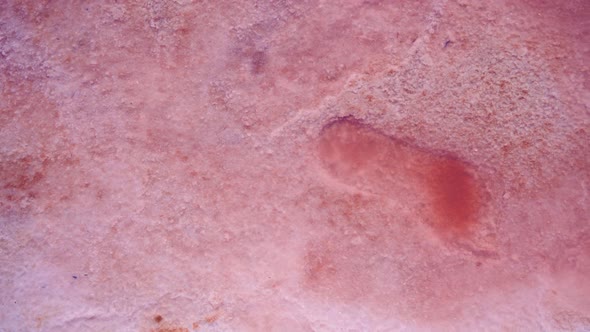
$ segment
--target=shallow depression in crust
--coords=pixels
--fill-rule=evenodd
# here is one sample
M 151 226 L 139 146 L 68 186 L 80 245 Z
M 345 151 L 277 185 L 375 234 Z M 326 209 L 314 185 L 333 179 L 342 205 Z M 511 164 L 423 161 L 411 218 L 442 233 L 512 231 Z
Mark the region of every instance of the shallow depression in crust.
M 383 313 L 396 311 L 398 315 L 409 314 L 414 318 L 441 318 L 456 313 L 458 305 L 476 294 L 481 287 L 490 287 L 497 278 L 509 278 L 493 272 L 495 261 L 488 262 L 492 256 L 498 256 L 496 250 L 481 234 L 490 226 L 483 223 L 484 187 L 469 164 L 446 152 L 425 149 L 384 134 L 349 116 L 329 123 L 322 131 L 318 143 L 318 153 L 322 166 L 334 180 L 349 188 L 328 204 L 340 205 L 342 200 L 350 200 L 351 208 L 344 213 L 334 213 L 326 223 L 330 230 L 326 235 L 311 243 L 306 258 L 305 284 L 316 292 L 350 303 L 361 301 Z
M 365 182 L 370 192 L 374 186 L 388 199 L 398 200 L 412 190 L 414 195 L 423 196 L 419 202 L 405 202 L 406 205 L 428 206 L 432 226 L 443 232 L 452 232 L 456 235 L 467 232 L 472 225 L 477 223 L 483 204 L 484 185 L 477 180 L 469 164 L 447 152 L 439 151 L 432 151 L 414 146 L 399 139 L 385 135 L 349 117 L 331 123 L 323 130 L 319 145 L 320 158 L 327 169 L 344 182 L 356 182 L 355 178 L 363 178 L 360 182 Z

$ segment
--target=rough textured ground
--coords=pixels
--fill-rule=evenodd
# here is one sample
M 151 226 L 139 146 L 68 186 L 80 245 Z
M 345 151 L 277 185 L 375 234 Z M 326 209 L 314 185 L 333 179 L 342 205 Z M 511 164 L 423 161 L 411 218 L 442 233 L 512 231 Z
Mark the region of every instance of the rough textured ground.
M 0 0 L 0 331 L 341 331 L 490 330 L 582 331 L 590 329 L 590 6 L 587 1 L 478 1 L 472 0 L 372 1 L 225 1 L 118 1 Z

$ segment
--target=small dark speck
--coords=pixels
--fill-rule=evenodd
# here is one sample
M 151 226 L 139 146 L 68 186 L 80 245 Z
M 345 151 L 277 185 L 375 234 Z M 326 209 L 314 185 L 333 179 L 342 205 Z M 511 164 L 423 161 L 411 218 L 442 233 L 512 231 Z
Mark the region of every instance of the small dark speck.
M 157 323 L 160 323 L 163 319 L 164 318 L 160 315 L 158 315 L 154 317 L 154 321 Z
M 77 279 L 78 277 L 75 275 L 72 276 L 73 279 Z
M 448 47 L 451 43 L 454 43 L 450 40 L 446 40 L 443 47 L 444 48 Z

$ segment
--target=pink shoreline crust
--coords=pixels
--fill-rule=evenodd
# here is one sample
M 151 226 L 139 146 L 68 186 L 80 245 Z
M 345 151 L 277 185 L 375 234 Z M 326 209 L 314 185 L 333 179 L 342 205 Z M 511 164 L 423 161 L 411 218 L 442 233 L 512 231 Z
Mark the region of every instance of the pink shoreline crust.
M 81 331 L 199 332 L 204 331 L 558 331 L 590 330 L 590 57 L 590 1 L 490 0 L 353 1 L 349 0 L 140 0 L 134 1 L 0 0 L 0 331 L 54 332 Z

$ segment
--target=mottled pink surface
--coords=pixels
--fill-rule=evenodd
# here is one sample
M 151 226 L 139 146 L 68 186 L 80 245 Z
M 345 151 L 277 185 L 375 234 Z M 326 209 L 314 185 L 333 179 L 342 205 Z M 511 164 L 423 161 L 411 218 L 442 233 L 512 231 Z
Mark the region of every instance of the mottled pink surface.
M 470 0 L 386 1 L 213 1 L 191 0 L 93 1 L 3 0 L 0 9 L 0 331 L 581 331 L 590 330 L 590 8 L 588 1 L 482 1 Z

